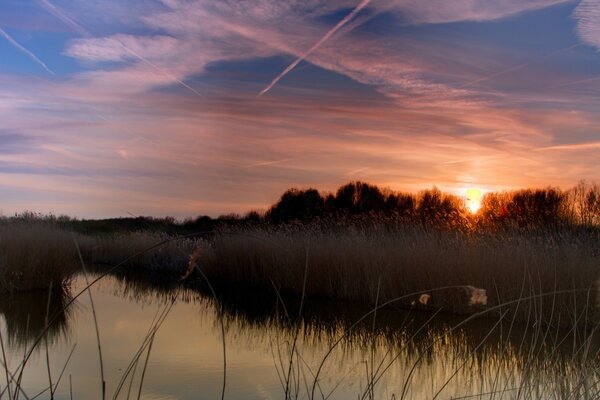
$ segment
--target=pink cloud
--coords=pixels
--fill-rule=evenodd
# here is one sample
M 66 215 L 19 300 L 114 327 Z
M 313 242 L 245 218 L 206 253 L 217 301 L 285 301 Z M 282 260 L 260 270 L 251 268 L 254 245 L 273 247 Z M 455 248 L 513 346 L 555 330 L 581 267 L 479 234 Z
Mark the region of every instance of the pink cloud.
M 594 0 L 582 0 L 574 11 L 574 16 L 578 21 L 576 30 L 582 41 L 600 50 L 600 4 Z
M 71 41 L 64 51 L 90 68 L 58 82 L 0 77 L 0 118 L 4 126 L 39 138 L 35 157 L 0 155 L 0 160 L 38 171 L 46 167 L 45 175 L 0 172 L 0 186 L 27 192 L 30 198 L 45 197 L 56 207 L 67 207 L 69 199 L 95 205 L 97 215 L 149 214 L 216 214 L 268 205 L 290 186 L 315 186 L 329 191 L 351 179 L 365 179 L 397 189 L 418 191 L 435 183 L 447 191 L 473 184 L 489 189 L 552 183 L 567 186 L 582 178 L 594 180 L 596 144 L 583 136 L 597 133 L 598 118 L 584 109 L 574 114 L 563 106 L 571 104 L 576 108 L 594 101 L 594 96 L 560 90 L 500 92 L 482 83 L 463 85 L 507 68 L 497 50 L 473 48 L 467 43 L 452 46 L 443 38 L 391 36 L 383 40 L 375 34 L 359 34 L 346 26 L 305 59 L 313 65 L 345 76 L 364 86 L 365 96 L 340 88 L 291 86 L 285 80 L 267 96 L 258 99 L 253 95 L 263 87 L 259 83 L 234 81 L 221 87 L 186 79 L 204 72 L 211 63 L 281 55 L 299 57 L 332 27 L 318 18 L 342 7 L 355 8 L 357 1 L 329 2 L 315 1 L 193 1 L 163 0 L 163 5 L 129 17 L 145 28 L 162 34 L 140 35 L 113 33 L 97 38 L 88 37 Z M 558 3 L 554 1 L 503 1 L 483 7 L 484 1 L 432 2 L 394 1 L 384 8 L 409 16 L 413 24 L 495 19 Z M 516 84 L 535 83 L 538 87 L 557 78 L 542 67 L 522 68 L 501 77 Z M 181 80 L 199 92 L 199 97 L 173 90 L 157 91 L 152 89 L 175 86 Z M 371 2 L 372 13 L 382 12 L 384 2 Z M 575 144 L 564 144 L 565 132 L 573 132 Z
M 65 54 L 83 61 L 99 62 L 104 61 L 120 61 L 131 60 L 137 58 L 131 53 L 134 52 L 145 58 L 152 59 L 162 59 L 165 54 L 171 54 L 177 49 L 179 42 L 174 38 L 167 36 L 137 36 L 119 34 L 108 37 L 85 39 L 76 39 L 72 40 L 65 51 Z

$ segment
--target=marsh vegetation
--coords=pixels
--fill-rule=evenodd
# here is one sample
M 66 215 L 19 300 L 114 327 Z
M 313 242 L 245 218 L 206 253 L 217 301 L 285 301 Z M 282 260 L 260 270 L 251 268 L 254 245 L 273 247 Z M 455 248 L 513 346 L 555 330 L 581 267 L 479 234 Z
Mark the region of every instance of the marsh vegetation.
M 4 325 L 0 340 L 12 355 L 2 362 L 5 374 L 0 397 L 17 398 L 27 385 L 16 377 L 29 372 L 30 356 L 41 347 L 53 348 L 52 336 L 69 343 L 69 323 L 85 289 L 85 274 L 95 270 L 94 286 L 112 277 L 108 286 L 122 288 L 121 301 L 165 306 L 137 346 L 124 376 L 111 375 L 116 382 L 134 381 L 133 366 L 143 368 L 163 321 L 177 302 L 201 302 L 217 328 L 211 334 L 223 343 L 223 355 L 245 335 L 231 327 L 240 324 L 253 331 L 254 339 L 268 335 L 273 377 L 277 377 L 284 398 L 326 398 L 328 391 L 367 398 L 434 398 L 438 392 L 442 397 L 479 395 L 485 398 L 595 398 L 598 394 L 598 281 L 600 269 L 600 191 L 596 185 L 581 184 L 566 192 L 554 188 L 487 194 L 477 214 L 469 213 L 462 199 L 433 189 L 414 195 L 389 191 L 355 181 L 328 195 L 314 190 L 289 190 L 266 212 L 182 221 L 139 217 L 96 222 L 28 213 L 0 220 L 0 287 Z M 348 376 L 359 376 L 360 386 L 342 387 L 332 382 L 347 379 L 330 371 L 332 364 L 349 366 Z M 472 337 L 466 327 L 476 323 L 486 327 L 483 335 Z M 34 313 L 21 308 L 27 298 L 40 305 Z M 211 374 L 227 373 L 227 363 L 218 363 Z M 59 394 L 58 384 L 50 380 L 45 389 Z M 310 308 L 336 310 L 324 317 Z M 100 315 L 99 332 L 111 317 Z M 261 297 L 259 308 L 246 307 Z M 141 273 L 146 277 L 141 280 L 126 277 Z M 13 358 L 19 347 L 21 363 Z M 138 377 L 140 394 L 145 379 Z M 337 364 L 329 359 L 339 351 Z

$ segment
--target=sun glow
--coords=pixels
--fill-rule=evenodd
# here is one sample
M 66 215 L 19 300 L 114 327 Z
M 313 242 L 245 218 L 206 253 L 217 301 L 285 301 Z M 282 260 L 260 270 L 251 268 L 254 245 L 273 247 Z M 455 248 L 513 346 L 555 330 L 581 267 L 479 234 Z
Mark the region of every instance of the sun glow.
M 466 191 L 466 204 L 467 208 L 470 212 L 474 214 L 478 212 L 481 206 L 482 197 L 482 193 L 480 189 L 474 188 L 467 188 Z

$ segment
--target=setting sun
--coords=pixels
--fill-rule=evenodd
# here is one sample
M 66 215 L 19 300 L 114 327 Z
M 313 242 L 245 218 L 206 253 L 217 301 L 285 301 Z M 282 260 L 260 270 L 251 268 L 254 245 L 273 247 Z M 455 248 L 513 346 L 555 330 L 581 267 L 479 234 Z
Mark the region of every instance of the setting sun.
M 470 189 L 466 189 L 466 205 L 468 209 L 471 213 L 477 213 L 481 206 L 482 194 L 481 189 L 472 188 L 468 188 Z

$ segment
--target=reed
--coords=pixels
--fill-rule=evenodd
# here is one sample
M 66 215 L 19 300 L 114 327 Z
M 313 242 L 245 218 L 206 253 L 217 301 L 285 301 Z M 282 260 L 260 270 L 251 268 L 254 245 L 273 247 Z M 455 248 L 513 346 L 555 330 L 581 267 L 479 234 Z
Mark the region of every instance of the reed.
M 378 299 L 382 302 L 410 293 L 420 293 L 399 303 L 405 306 L 415 303 L 421 308 L 432 309 L 442 308 L 455 313 L 470 313 L 532 295 L 553 294 L 534 297 L 525 304 L 514 304 L 508 315 L 518 314 L 518 319 L 526 320 L 533 313 L 542 322 L 550 324 L 592 323 L 596 309 L 596 284 L 600 270 L 599 258 L 594 249 L 597 245 L 593 238 L 546 231 L 537 234 L 527 233 L 479 234 L 421 228 L 387 228 L 351 229 L 343 231 L 322 229 L 317 226 L 289 227 L 274 229 L 258 229 L 217 234 L 210 243 L 205 242 L 199 263 L 211 281 L 249 290 L 275 288 L 282 293 L 301 295 L 305 264 L 309 263 L 305 296 L 354 301 L 372 304 Z M 452 287 L 429 295 L 424 303 L 421 294 L 427 294 L 427 289 Z M 494 317 L 508 311 L 500 308 Z M 581 317 L 581 311 L 586 311 L 585 319 Z
M 33 223 L 9 223 L 0 225 L 0 292 L 14 292 L 41 289 L 46 289 L 52 285 L 56 287 L 65 284 L 79 268 L 72 234 L 49 224 Z M 77 237 L 77 240 L 85 241 L 84 237 Z
M 10 293 L 42 289 L 46 289 L 52 285 L 55 287 L 65 285 L 73 275 L 81 269 L 77 248 L 79 247 L 84 260 L 91 265 L 116 265 L 126 260 L 121 268 L 170 272 L 176 275 L 181 274 L 187 268 L 189 257 L 196 245 L 195 239 L 175 238 L 164 233 L 141 231 L 90 236 L 72 232 L 54 221 L 41 219 L 30 218 L 22 220 L 0 220 L 0 293 Z
M 196 241 L 192 239 L 178 238 L 162 233 L 143 231 L 96 236 L 94 240 L 94 245 L 89 251 L 88 256 L 93 264 L 115 265 L 127 260 L 124 264 L 123 268 L 168 272 L 180 275 L 187 268 L 189 257 L 196 246 Z M 152 247 L 160 242 L 165 242 L 160 246 Z

